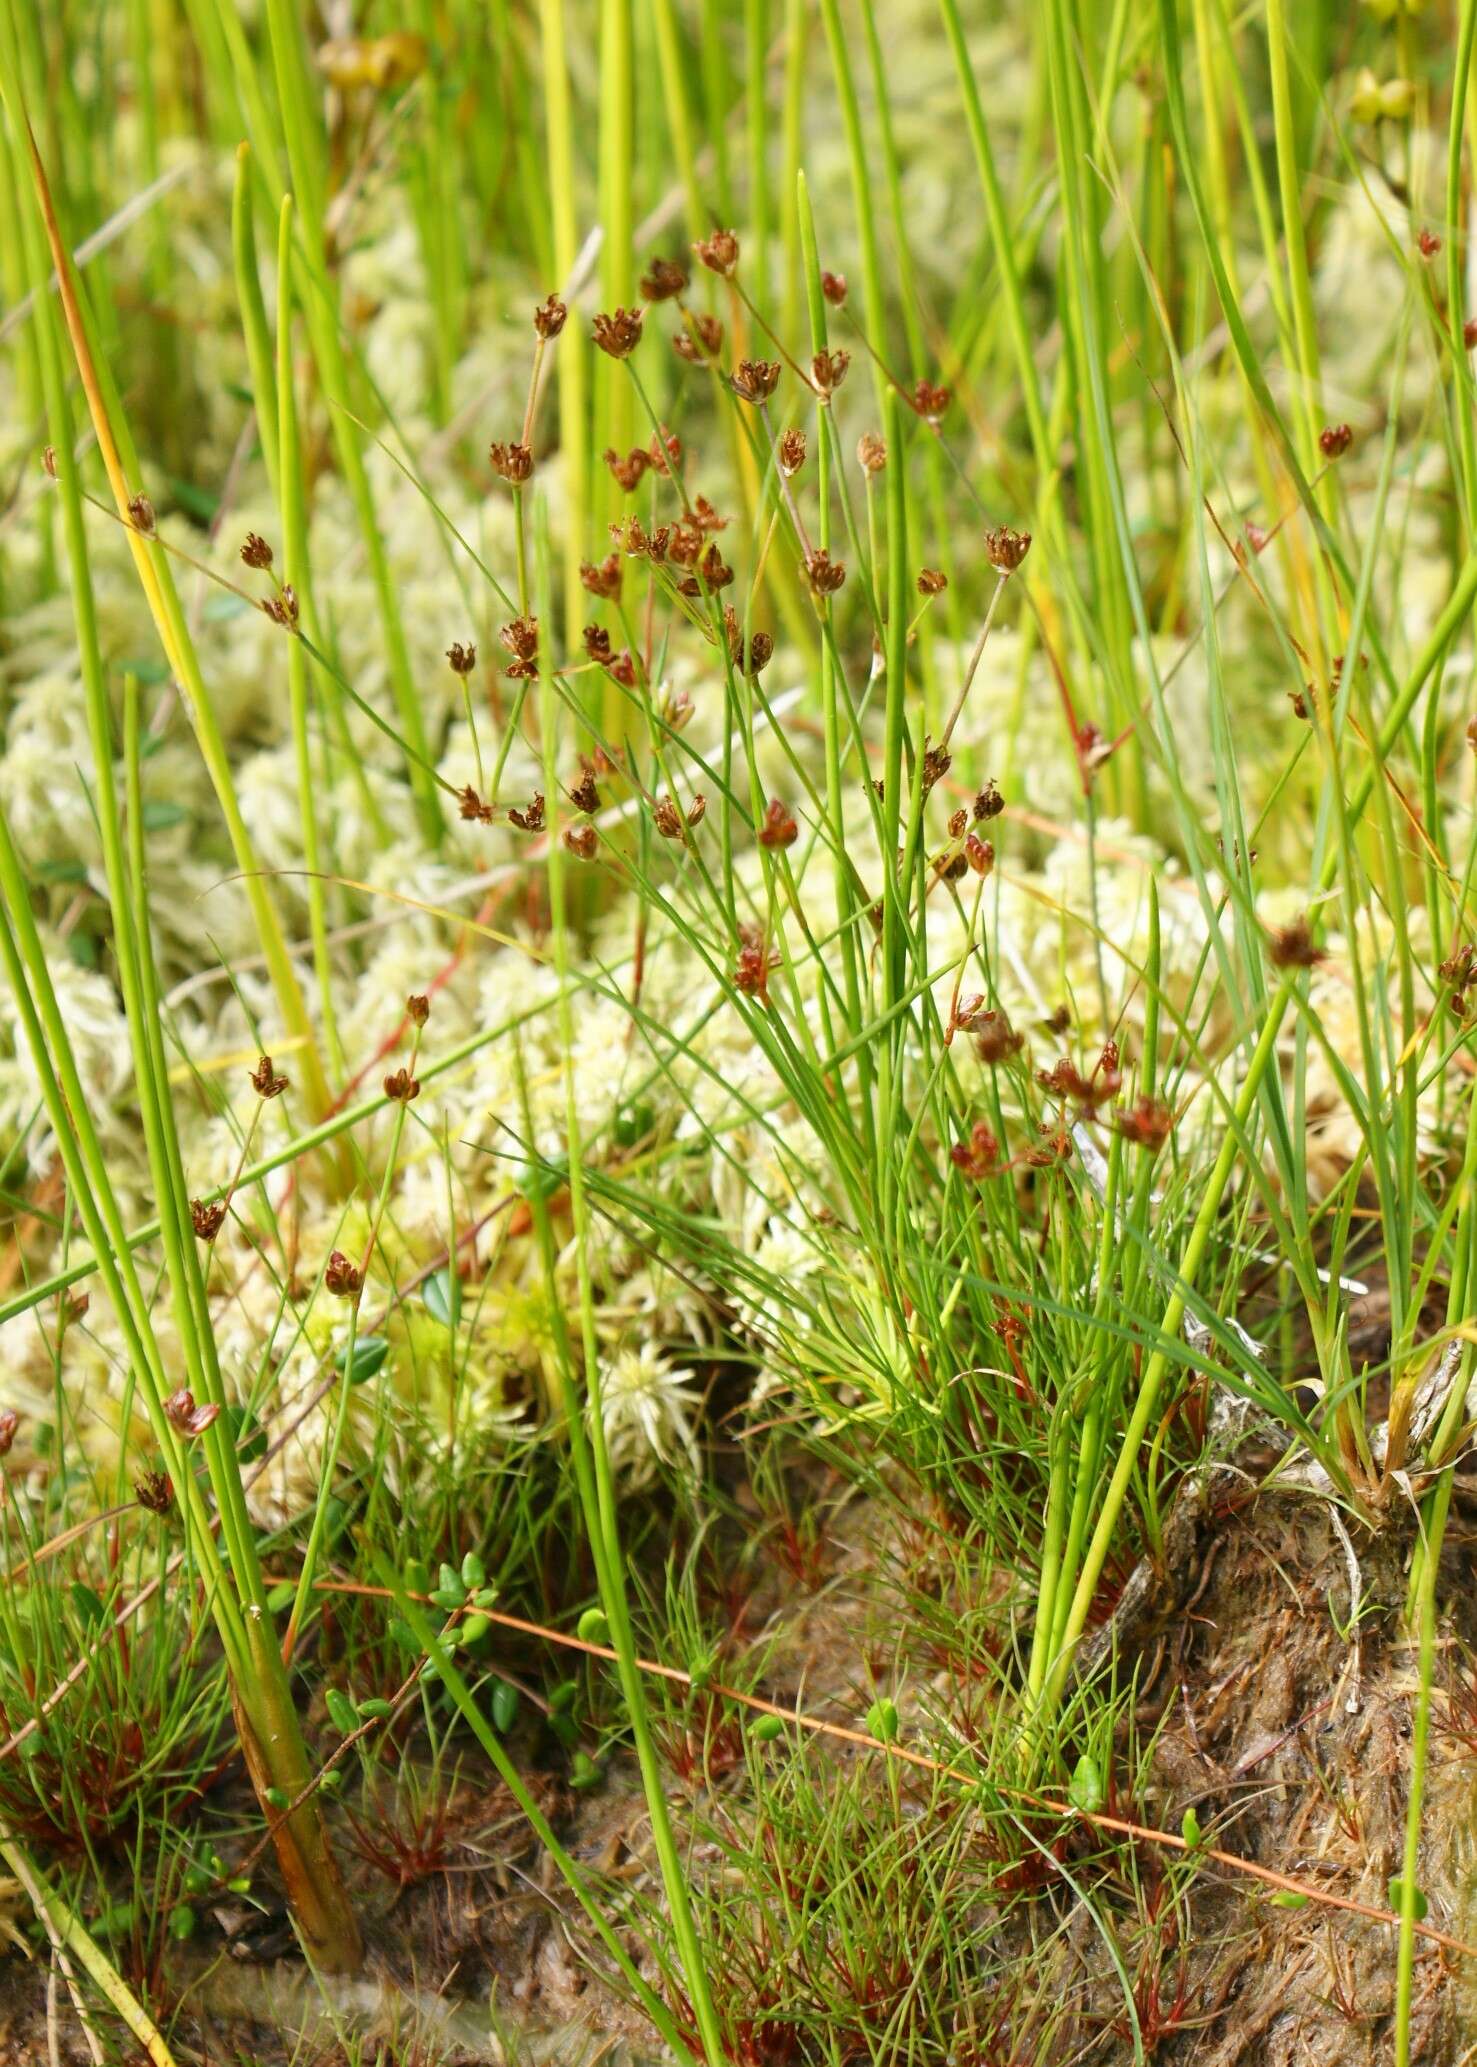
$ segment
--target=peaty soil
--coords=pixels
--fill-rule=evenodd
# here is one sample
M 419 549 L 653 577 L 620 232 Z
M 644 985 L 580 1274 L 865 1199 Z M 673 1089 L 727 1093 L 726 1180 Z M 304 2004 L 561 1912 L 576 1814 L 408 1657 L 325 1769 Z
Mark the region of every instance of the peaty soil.
M 1339 1534 L 1324 1499 L 1221 1474 L 1218 1493 L 1166 1532 L 1172 1560 L 1137 1589 L 1134 1617 L 1117 1625 L 1114 1670 L 1134 1696 L 1122 1711 L 1111 1808 L 1133 1821 L 1175 1833 L 1191 1808 L 1211 1843 L 1318 1891 L 1384 1907 L 1401 1867 L 1417 1675 L 1401 1619 L 1412 1527 L 1397 1513 L 1378 1534 Z M 802 2015 L 776 2018 L 734 2048 L 741 2067 L 913 2058 L 988 2067 L 1125 2066 L 1138 2055 L 1180 2067 L 1371 2067 L 1391 2059 L 1397 1939 L 1393 1927 L 1316 1902 L 1279 1907 L 1268 1888 L 1209 1861 L 1190 1874 L 1165 1849 L 1142 1842 L 1105 1848 L 1068 1827 L 1049 1867 L 1025 1893 L 992 1881 L 989 1845 L 978 1845 L 979 1877 L 961 1879 L 958 1929 L 983 1977 L 973 2008 L 951 2007 L 890 2055 L 863 2026 L 828 2048 Z M 555 1869 L 495 1780 L 469 1761 L 446 1790 L 433 1867 L 396 1885 L 372 1819 L 343 1834 L 371 1952 L 365 1977 L 320 1991 L 300 1962 L 282 1910 L 223 1902 L 167 1969 L 177 2060 L 341 2067 L 345 2029 L 366 2041 L 357 2057 L 395 2067 L 466 2067 L 488 2060 L 645 2064 L 662 2056 L 644 2020 L 609 1984 Z M 957 1679 L 927 1617 L 911 1642 L 897 1628 L 895 1525 L 859 1505 L 817 1568 L 756 1604 L 767 1661 L 762 1691 L 854 1726 L 882 1682 L 884 1652 L 907 1661 L 897 1680 L 907 1736 L 923 1730 L 923 1712 L 979 1716 L 980 1679 Z M 1449 1530 L 1419 1879 L 1433 1926 L 1471 1942 L 1477 1929 L 1470 1893 L 1477 1761 L 1477 1501 L 1460 1489 Z M 596 1883 L 650 1911 L 660 1900 L 645 1809 L 629 1765 L 615 1758 L 597 1790 L 571 1793 L 529 1732 L 512 1743 L 562 1837 Z M 14 1953 L 0 1958 L 0 2067 L 93 2058 L 65 1986 Z M 1477 1989 L 1456 1955 L 1418 1939 L 1412 2059 L 1423 2067 L 1456 2067 L 1477 2057 Z M 695 1873 L 722 1871 L 712 1829 L 764 1828 L 741 1757 L 705 1784 L 673 1758 L 673 1813 L 692 1836 Z M 878 1766 L 866 1752 L 824 1744 L 838 1786 Z M 100 2026 L 109 2059 L 129 2054 Z M 920 1845 L 934 1827 L 915 1805 Z M 1014 2006 L 994 2025 L 991 1996 Z

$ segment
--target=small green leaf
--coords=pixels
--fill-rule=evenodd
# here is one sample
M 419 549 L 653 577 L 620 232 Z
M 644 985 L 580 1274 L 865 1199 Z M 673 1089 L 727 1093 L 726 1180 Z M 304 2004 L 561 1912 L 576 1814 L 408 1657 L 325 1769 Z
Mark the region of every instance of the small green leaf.
M 487 1639 L 491 1632 L 492 1625 L 484 1615 L 474 1613 L 465 1618 L 457 1633 L 457 1642 L 460 1648 L 473 1649 Z
M 460 1318 L 461 1290 L 459 1276 L 449 1267 L 434 1273 L 426 1280 L 422 1290 L 423 1303 L 432 1318 L 449 1331 L 455 1331 Z
M 167 663 L 152 657 L 143 657 L 123 661 L 120 665 L 121 672 L 134 678 L 141 688 L 161 685 L 170 679 L 170 671 Z
M 599 1607 L 592 1607 L 582 1614 L 577 1625 L 577 1634 L 581 1641 L 609 1647 L 610 1638 L 609 1626 L 604 1613 Z
M 1390 1908 L 1404 1915 L 1405 1883 L 1401 1877 L 1393 1877 L 1388 1884 L 1388 1899 Z M 1428 1914 L 1428 1902 L 1421 1890 L 1416 1888 L 1413 1894 L 1412 1914 L 1415 1921 L 1424 1921 Z
M 896 1742 L 899 1726 L 898 1710 L 892 1699 L 885 1697 L 873 1703 L 866 1714 L 865 1723 L 867 1734 L 887 1745 Z
M 287 1809 L 290 1803 L 290 1796 L 280 1787 L 273 1786 L 265 1790 L 264 1798 L 267 1804 L 275 1810 L 280 1811 Z
M 781 1717 L 769 1714 L 762 1714 L 751 1724 L 749 1733 L 757 1742 L 766 1743 L 776 1741 L 784 1732 L 784 1722 Z
M 324 1771 L 321 1777 L 320 1784 L 322 1788 L 331 1792 L 335 1792 L 343 1785 L 343 1773 L 340 1767 L 335 1766 Z
M 168 1926 L 171 1936 L 178 1942 L 186 1942 L 194 1935 L 197 1925 L 196 1912 L 188 1904 L 179 1904 L 174 1907 L 170 1914 Z
M 1292 1891 L 1279 1891 L 1270 1898 L 1272 1905 L 1285 1910 L 1298 1910 L 1308 1906 L 1310 1898 L 1305 1894 Z
M 76 1582 L 69 1588 L 69 1599 L 79 1619 L 90 1629 L 95 1629 L 108 1618 L 102 1599 L 94 1589 L 82 1582 Z
M 342 1690 L 330 1687 L 325 1694 L 325 1703 L 330 1720 L 341 1735 L 347 1736 L 359 1727 L 360 1718 L 353 1702 Z
M 567 1679 L 555 1685 L 548 1697 L 550 1712 L 554 1714 L 566 1713 L 572 1708 L 577 1698 L 579 1689 L 578 1682 L 572 1679 Z
M 492 1719 L 499 1732 L 504 1734 L 511 1727 L 516 1717 L 519 1701 L 518 1689 L 500 1680 L 494 1682 L 491 1700 Z
M 358 1339 L 354 1345 L 352 1367 L 347 1369 L 348 1347 L 347 1342 L 336 1357 L 336 1368 L 346 1373 L 349 1383 L 357 1387 L 374 1377 L 384 1364 L 389 1352 L 388 1339 L 378 1336 L 370 1335 Z
M 569 1781 L 570 1786 L 577 1789 L 587 1789 L 597 1784 L 601 1777 L 600 1768 L 588 1754 L 582 1751 L 577 1751 L 572 1759 Z
M 1192 1849 L 1197 1849 L 1204 1844 L 1204 1832 L 1193 1807 L 1187 1807 L 1182 1817 L 1181 1832 L 1187 1846 Z
M 476 1553 L 468 1552 L 463 1558 L 460 1570 L 461 1582 L 470 1594 L 486 1585 L 486 1571 L 482 1560 Z
M 1069 1799 L 1074 1807 L 1085 1814 L 1094 1814 L 1101 1810 L 1105 1797 L 1101 1771 L 1095 1759 L 1089 1754 L 1083 1754 L 1076 1765 L 1068 1791 Z
M 403 1574 L 406 1591 L 414 1596 L 427 1596 L 431 1589 L 431 1582 L 428 1568 L 421 1559 L 410 1559 L 405 1564 Z
M 290 1605 L 296 1596 L 296 1583 L 290 1580 L 280 1582 L 269 1590 L 266 1600 L 267 1608 L 274 1616 L 280 1613 Z
M 166 480 L 171 493 L 181 509 L 198 523 L 207 526 L 213 522 L 220 508 L 220 497 L 209 489 L 179 477 L 167 475 Z
M 461 1608 L 466 1602 L 467 1592 L 455 1568 L 444 1562 L 440 1565 L 437 1586 L 429 1596 L 435 1604 L 449 1613 Z
M 371 1697 L 358 1702 L 359 1715 L 365 1720 L 378 1720 L 392 1714 L 392 1703 L 380 1697 Z
M 182 1884 L 186 1894 L 193 1897 L 203 1896 L 214 1886 L 217 1876 L 207 1867 L 197 1864 L 187 1869 L 184 1875 Z
M 525 1199 L 531 1203 L 543 1203 L 554 1197 L 568 1181 L 568 1159 L 564 1156 L 556 1156 L 536 1164 L 530 1163 L 523 1166 L 519 1181 L 519 1188 Z
M 187 807 L 166 799 L 154 799 L 143 804 L 141 819 L 144 831 L 157 832 L 169 829 L 188 821 L 191 815 Z

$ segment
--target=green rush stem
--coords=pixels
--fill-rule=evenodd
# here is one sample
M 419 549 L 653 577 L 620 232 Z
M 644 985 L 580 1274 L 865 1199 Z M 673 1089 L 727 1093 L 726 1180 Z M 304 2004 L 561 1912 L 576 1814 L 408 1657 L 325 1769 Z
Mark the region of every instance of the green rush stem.
M 1477 15 L 1477 0 L 1462 0 L 1449 123 L 1445 224 L 1448 316 L 1453 377 L 1453 403 L 1458 426 L 1465 505 L 1466 538 L 1470 549 L 1477 541 L 1477 430 L 1474 426 L 1474 398 L 1470 357 L 1463 333 L 1466 313 L 1464 267 L 1470 249 L 1461 225 L 1463 128 L 1469 89 Z
M 560 1307 L 555 1303 L 556 1331 L 568 1394 L 567 1423 L 571 1455 L 604 1610 L 618 1657 L 618 1675 L 631 1728 L 673 1929 L 701 2041 L 711 2067 L 723 2067 L 723 2042 L 665 1793 L 631 1627 L 617 1517 L 617 1500 L 604 1423 L 590 1256 L 591 1233 L 574 1073 L 575 1025 L 569 990 L 570 955 L 557 751 L 557 704 L 547 656 L 541 656 L 539 671 L 540 724 L 549 819 L 548 884 L 554 966 L 560 986 L 558 1016 L 565 1077 L 565 1118 L 571 1216 L 577 1265 L 583 1387 L 578 1384 L 574 1351 Z M 542 512 L 538 530 L 539 605 L 546 610 L 549 584 L 547 521 Z M 547 1270 L 554 1266 L 547 1202 L 541 1195 L 533 1205 Z
M 1062 1645 L 1045 1692 L 1050 1709 L 1055 1709 L 1097 1589 L 1138 1458 L 1170 1360 L 1165 1344 L 1175 1342 L 1219 1214 L 1221 1203 L 1265 1077 L 1275 1055 L 1278 1035 L 1294 992 L 1293 978 L 1287 973 L 1268 1002 L 1266 1015 L 1244 1082 L 1214 1164 L 1183 1255 L 1176 1284 L 1160 1324 L 1159 1343 L 1145 1367 L 1138 1394 L 1068 1613 Z M 1447 646 L 1467 616 L 1477 592 L 1477 558 L 1468 560 L 1453 592 L 1380 729 L 1377 750 L 1350 800 L 1349 823 L 1351 834 L 1368 805 L 1385 758 L 1405 724 L 1426 681 L 1436 669 Z M 1319 891 L 1329 889 L 1338 870 L 1339 848 L 1331 843 L 1320 871 Z
M 488 1724 L 453 1657 L 416 1600 L 408 1591 L 403 1578 L 377 1549 L 371 1552 L 378 1575 L 421 1648 L 434 1663 L 437 1675 L 540 1843 L 549 1856 L 641 2006 L 678 2058 L 688 2062 L 696 2060 L 668 2006 L 644 1979 L 585 1879 L 582 1869 L 561 1842 L 493 1728 Z
M 323 859 L 318 835 L 317 794 L 309 742 L 307 657 L 301 640 L 293 634 L 287 641 L 289 697 L 308 900 L 309 928 L 324 1032 L 335 1077 L 341 1080 L 347 1072 L 333 997 L 324 885 Z M 284 196 L 281 208 L 278 249 L 277 371 L 276 413 L 280 440 L 277 472 L 283 527 L 283 579 L 300 595 L 307 580 L 307 544 L 301 483 L 302 471 L 292 360 L 291 196 Z
M 445 821 L 434 779 L 428 771 L 429 746 L 392 571 L 352 406 L 348 357 L 340 329 L 338 300 L 329 266 L 324 221 L 323 139 L 312 113 L 301 26 L 288 0 L 266 0 L 272 58 L 283 116 L 287 154 L 297 206 L 298 235 L 294 248 L 303 276 L 302 304 L 342 473 L 354 507 L 377 601 L 397 719 L 412 752 L 406 764 L 423 836 L 434 850 L 444 843 Z
M 581 622 L 583 599 L 580 569 L 591 512 L 591 440 L 588 422 L 589 352 L 580 322 L 567 321 L 556 344 L 560 449 L 565 489 L 564 542 L 564 626 L 566 642 L 572 641 Z M 563 0 L 539 0 L 548 192 L 555 271 L 561 288 L 572 278 L 579 250 L 573 114 Z

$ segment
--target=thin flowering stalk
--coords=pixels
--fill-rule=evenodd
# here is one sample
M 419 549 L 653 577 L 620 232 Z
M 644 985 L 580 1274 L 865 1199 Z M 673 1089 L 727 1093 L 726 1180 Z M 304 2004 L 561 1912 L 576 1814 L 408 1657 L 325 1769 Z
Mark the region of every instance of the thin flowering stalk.
M 940 733 L 940 746 L 946 749 L 949 745 L 955 728 L 961 716 L 987 643 L 997 607 L 1009 577 L 1006 571 L 1002 570 L 997 573 L 996 581 L 981 628 L 969 658 L 961 684 Z
M 341 1079 L 346 1069 L 334 1003 L 322 860 L 318 829 L 318 783 L 314 777 L 309 739 L 307 658 L 300 638 L 289 636 L 287 646 L 289 695 L 314 968 L 318 984 L 320 1012 L 335 1076 Z M 277 476 L 282 485 L 283 577 L 298 595 L 305 592 L 307 576 L 305 514 L 299 487 L 302 474 L 292 356 L 292 276 L 291 253 L 292 197 L 283 198 L 279 222 L 278 267 L 276 416 L 281 440 Z

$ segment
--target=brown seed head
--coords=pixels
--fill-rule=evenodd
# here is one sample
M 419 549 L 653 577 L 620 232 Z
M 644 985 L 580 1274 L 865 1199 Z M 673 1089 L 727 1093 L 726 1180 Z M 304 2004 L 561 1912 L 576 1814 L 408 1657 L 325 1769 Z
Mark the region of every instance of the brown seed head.
M 973 802 L 972 815 L 976 822 L 992 819 L 1000 815 L 1004 809 L 1004 799 L 995 781 L 992 777 L 977 794 Z
M 927 597 L 937 596 L 949 586 L 946 574 L 940 570 L 925 568 L 921 569 L 917 578 L 917 588 L 920 595 Z
M 0 1410 L 0 1457 L 7 1455 L 11 1450 L 19 1425 L 19 1415 L 15 1409 Z
M 226 1215 L 226 1207 L 223 1201 L 208 1203 L 200 1199 L 193 1199 L 190 1208 L 193 1230 L 199 1240 L 207 1244 L 214 1241 L 224 1223 Z
M 922 772 L 922 787 L 926 796 L 948 771 L 953 758 L 945 747 L 925 742 Z
M 691 829 L 696 828 L 702 821 L 705 816 L 707 806 L 705 794 L 696 792 L 686 814 L 686 824 Z
M 193 1394 L 188 1388 L 179 1388 L 163 1402 L 163 1411 L 171 1426 L 182 1435 L 191 1438 L 198 1437 L 215 1422 L 221 1411 L 220 1403 L 197 1404 Z
M 723 327 L 718 319 L 709 315 L 701 314 L 690 316 L 691 330 L 681 330 L 673 336 L 673 347 L 679 356 L 694 364 L 716 360 L 720 355 L 723 338 Z
M 881 436 L 872 432 L 866 432 L 857 440 L 856 457 L 864 472 L 875 476 L 885 468 L 887 461 L 887 450 L 885 442 Z
M 821 276 L 821 285 L 824 299 L 833 306 L 842 306 L 846 301 L 848 289 L 845 275 L 823 269 Z
M 641 340 L 643 311 L 639 306 L 628 310 L 618 306 L 613 312 L 597 314 L 593 321 L 593 338 L 598 348 L 614 359 L 621 360 L 629 357 Z
M 1126 1139 L 1155 1155 L 1161 1150 L 1169 1138 L 1173 1126 L 1174 1114 L 1169 1106 L 1147 1097 L 1140 1097 L 1131 1109 L 1120 1108 L 1115 1115 L 1117 1129 Z
M 1268 951 L 1273 966 L 1280 969 L 1312 968 L 1326 958 L 1314 940 L 1306 917 L 1300 917 L 1273 933 Z
M 489 448 L 489 460 L 494 472 L 513 485 L 519 485 L 528 481 L 533 471 L 533 458 L 530 448 L 518 442 L 493 442 Z
M 778 799 L 769 799 L 758 834 L 759 844 L 769 849 L 788 848 L 798 839 L 798 825 L 789 808 Z
M 1442 249 L 1442 238 L 1424 228 L 1418 235 L 1417 245 L 1422 257 L 1431 258 Z
M 427 1023 L 430 1011 L 428 995 L 411 993 L 406 999 L 406 1013 L 412 1024 L 418 1028 L 423 1028 Z
M 139 494 L 130 499 L 128 506 L 129 516 L 134 529 L 143 536 L 152 538 L 155 534 L 156 524 L 154 508 L 147 495 Z
M 409 1069 L 402 1067 L 386 1075 L 383 1081 L 384 1095 L 393 1102 L 409 1103 L 418 1096 L 420 1088 L 419 1080 L 410 1074 Z
M 240 549 L 240 559 L 252 569 L 263 570 L 270 568 L 273 562 L 273 548 L 263 537 L 253 531 L 248 533 Z
M 816 548 L 803 565 L 812 593 L 819 597 L 834 594 L 843 586 L 846 578 L 845 563 L 833 560 L 825 549 Z
M 1336 460 L 1348 450 L 1352 442 L 1353 434 L 1350 425 L 1346 423 L 1338 423 L 1326 427 L 1320 432 L 1318 441 L 1321 453 L 1328 460 Z
M 661 256 L 653 260 L 648 270 L 640 279 L 640 290 L 644 299 L 650 302 L 658 302 L 680 296 L 687 285 L 687 272 L 679 262 Z
M 693 249 L 704 266 L 724 277 L 732 277 L 738 264 L 740 249 L 738 239 L 731 229 L 718 228 L 709 236 L 694 242 Z
M 974 1030 L 977 1053 L 982 1061 L 992 1066 L 1008 1060 L 1020 1052 L 1024 1037 L 1013 1029 L 1006 1014 L 1002 1012 L 990 1012 L 983 1015 Z
M 330 1255 L 325 1268 L 324 1283 L 329 1292 L 335 1296 L 346 1300 L 356 1298 L 362 1287 L 362 1275 L 359 1269 L 342 1251 L 335 1249 Z
M 760 360 L 744 359 L 739 364 L 730 380 L 731 389 L 741 399 L 755 405 L 762 403 L 774 393 L 779 381 L 781 370 L 780 363 Z
M 291 630 L 296 630 L 299 614 L 299 605 L 296 593 L 291 584 L 283 583 L 279 592 L 261 601 L 261 608 L 272 620 L 284 628 Z
M 974 1122 L 967 1140 L 953 1144 L 950 1150 L 950 1160 L 965 1178 L 975 1182 L 982 1181 L 993 1173 L 999 1157 L 999 1143 L 991 1128 L 982 1120 Z
M 778 950 L 766 948 L 763 940 L 754 935 L 746 935 L 742 942 L 736 961 L 733 979 L 736 988 L 743 994 L 754 997 L 763 1004 L 768 1005 L 768 974 L 779 962 Z
M 658 700 L 658 714 L 664 726 L 674 732 L 682 730 L 691 720 L 695 707 L 691 693 L 686 688 L 664 684 Z
M 693 519 L 700 531 L 707 533 L 714 533 L 727 528 L 729 520 L 719 514 L 707 497 L 700 495 L 694 501 L 692 513 Z
M 1463 342 L 1466 349 L 1470 350 L 1477 346 L 1477 318 L 1468 318 L 1463 325 Z
M 675 801 L 669 794 L 665 794 L 655 800 L 652 807 L 653 822 L 659 835 L 667 840 L 681 840 L 684 835 L 684 819 Z
M 536 662 L 538 650 L 538 621 L 534 616 L 516 618 L 499 629 L 499 640 L 516 662 L 526 664 Z
M 459 676 L 468 676 L 475 670 L 477 655 L 476 645 L 470 642 L 465 645 L 455 641 L 447 650 L 446 657 L 453 673 Z
M 951 397 L 949 389 L 920 379 L 914 388 L 913 404 L 917 413 L 931 423 L 938 423 L 947 411 Z
M 557 337 L 565 326 L 568 312 L 566 304 L 555 294 L 551 293 L 542 304 L 535 308 L 533 315 L 533 325 L 538 337 L 546 341 Z
M 969 868 L 982 878 L 986 878 L 992 873 L 995 860 L 995 851 L 991 842 L 982 840 L 972 832 L 965 838 L 964 855 Z
M 992 566 L 1002 575 L 1014 574 L 1023 562 L 1031 546 L 1031 534 L 1002 526 L 986 532 L 985 537 L 986 552 Z
M 813 387 L 820 396 L 827 397 L 844 382 L 850 363 L 850 353 L 845 348 L 814 354 L 811 364 L 811 378 Z
M 476 789 L 468 783 L 458 792 L 459 814 L 464 821 L 491 823 L 494 816 L 493 808 L 482 799 Z
M 543 793 L 535 792 L 526 810 L 510 807 L 507 814 L 509 822 L 521 831 L 535 833 L 542 830 L 545 822 L 545 799 Z
M 653 470 L 666 477 L 671 477 L 682 458 L 682 443 L 678 436 L 663 426 L 659 437 L 654 435 L 647 449 L 648 461 Z
M 611 641 L 609 632 L 602 626 L 592 623 L 585 627 L 582 634 L 582 642 L 588 658 L 600 665 L 608 664 L 611 657 Z
M 778 442 L 778 459 L 781 470 L 787 478 L 792 477 L 803 467 L 807 454 L 807 443 L 804 431 L 793 427 L 785 431 Z
M 562 836 L 565 846 L 576 858 L 588 862 L 594 860 L 598 846 L 598 837 L 594 826 L 587 821 L 581 821 L 565 826 Z
M 167 1474 L 161 1471 L 146 1471 L 135 1481 L 134 1490 L 138 1504 L 146 1510 L 161 1516 L 167 1513 L 173 1505 L 174 1491 L 172 1481 Z
M 583 766 L 579 779 L 568 791 L 569 799 L 575 809 L 587 813 L 596 813 L 600 807 L 600 798 L 593 767 L 587 763 Z
M 259 1058 L 256 1067 L 250 1074 L 250 1081 L 257 1094 L 264 1100 L 271 1100 L 281 1095 L 288 1087 L 289 1079 L 274 1072 L 270 1055 L 263 1053 Z
M 618 599 L 621 593 L 623 568 L 619 555 L 612 553 L 599 563 L 583 562 L 580 569 L 580 578 L 583 586 L 590 594 L 607 599 Z
M 635 448 L 623 457 L 611 448 L 607 448 L 602 456 L 613 477 L 624 492 L 630 493 L 637 487 L 649 464 L 648 454 L 644 448 Z

